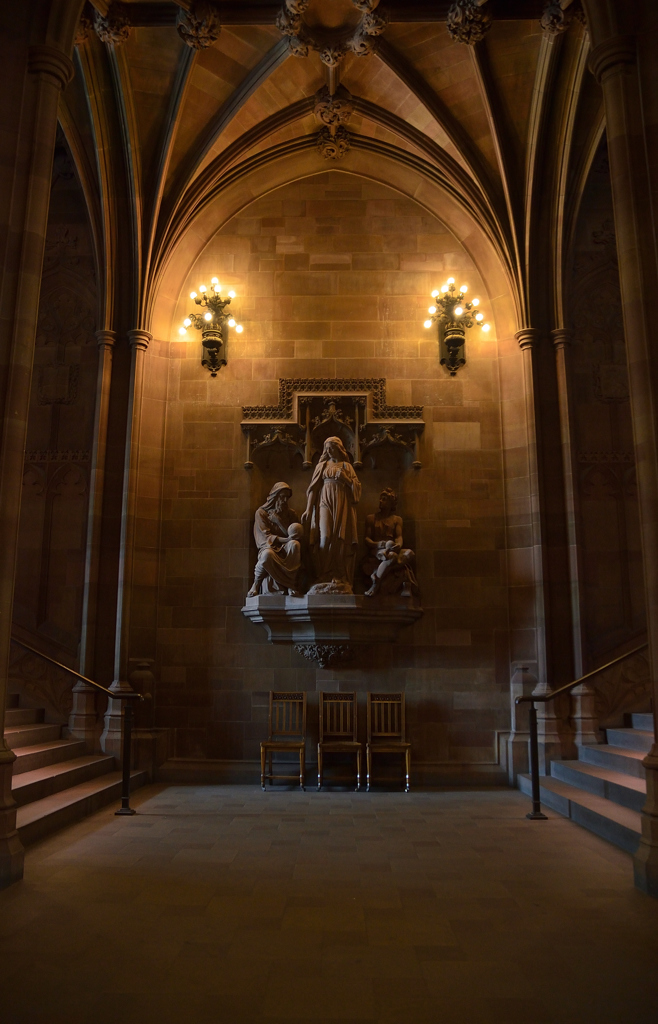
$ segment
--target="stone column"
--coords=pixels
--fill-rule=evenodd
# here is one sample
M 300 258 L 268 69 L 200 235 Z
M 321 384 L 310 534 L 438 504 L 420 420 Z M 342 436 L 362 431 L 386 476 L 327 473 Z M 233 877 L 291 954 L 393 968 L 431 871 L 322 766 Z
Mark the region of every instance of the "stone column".
M 59 98 L 62 89 L 73 75 L 72 61 L 56 46 L 43 45 L 27 48 L 18 35 L 14 47 L 6 47 L 0 74 L 4 109 L 1 120 L 3 147 L 2 182 L 0 205 L 0 235 L 2 242 L 0 260 L 0 888 L 23 876 L 23 851 L 16 829 L 16 808 L 10 791 L 14 754 L 3 741 L 21 492 L 35 339 Z
M 575 447 L 574 405 L 572 391 L 572 358 L 571 347 L 573 332 L 567 328 L 555 328 L 551 333 L 555 350 L 564 482 L 566 522 L 568 542 L 574 672 L 576 678 L 582 676 L 584 669 L 581 594 L 582 573 L 580 564 L 578 470 Z M 571 692 L 573 741 L 575 745 L 600 743 L 595 707 L 595 691 L 588 683 L 582 683 Z
M 540 423 L 537 412 L 535 369 L 535 350 L 538 343 L 538 330 L 531 328 L 524 328 L 515 334 L 523 355 L 523 369 L 528 463 L 530 512 L 532 536 L 532 568 L 535 599 L 534 604 L 538 680 L 534 692 L 538 696 L 551 692 L 547 677 L 547 656 L 546 647 L 547 625 L 547 605 L 545 592 L 544 551 L 542 524 L 541 486 L 538 456 Z M 550 759 L 561 757 L 561 748 L 554 703 L 538 704 L 538 720 L 540 772 L 545 775 L 550 769 Z
M 583 674 L 583 646 L 581 600 L 581 573 L 578 530 L 579 520 L 579 502 L 577 478 L 578 468 L 575 445 L 574 405 L 572 391 L 572 359 L 571 346 L 573 333 L 570 329 L 562 327 L 551 331 L 555 351 L 560 421 L 568 543 L 573 639 L 574 674 L 576 678 Z
M 135 511 L 138 476 L 145 362 L 146 353 L 152 335 L 145 330 L 134 329 L 128 332 L 128 339 L 131 349 L 131 369 L 124 470 L 124 479 L 116 627 L 114 680 L 109 688 L 115 692 L 132 692 L 129 680 L 129 639 L 133 570 Z M 121 749 L 121 701 L 109 699 L 101 739 L 102 750 L 118 757 Z
M 658 155 L 655 142 L 658 129 L 658 76 L 657 69 L 658 9 L 653 0 L 638 0 L 627 23 L 615 9 L 590 0 L 586 6 L 593 46 L 589 64 L 603 91 L 629 375 L 630 395 L 634 433 L 644 571 L 650 671 L 653 684 L 654 725 L 658 702 L 658 351 L 656 342 L 654 302 L 658 289 L 657 217 L 655 199 L 658 194 Z M 642 816 L 642 838 L 634 861 L 636 885 L 648 893 L 658 898 L 658 746 L 655 742 L 644 762 L 647 776 L 647 799 Z M 629 24 L 637 33 L 635 37 L 615 33 L 617 16 L 623 33 Z
M 98 579 L 104 482 L 113 351 L 116 335 L 112 330 L 98 330 L 96 334 L 99 355 L 91 472 L 90 498 L 87 523 L 87 536 L 79 670 L 90 678 L 95 678 L 94 665 L 94 646 L 98 600 Z M 96 703 L 97 691 L 80 679 L 73 688 L 73 703 L 68 725 L 69 736 L 85 740 L 88 751 L 93 751 L 97 741 L 97 716 Z

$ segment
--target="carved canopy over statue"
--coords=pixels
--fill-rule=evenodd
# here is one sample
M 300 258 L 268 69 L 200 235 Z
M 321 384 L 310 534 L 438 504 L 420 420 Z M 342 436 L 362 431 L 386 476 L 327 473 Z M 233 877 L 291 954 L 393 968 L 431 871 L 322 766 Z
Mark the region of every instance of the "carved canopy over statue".
M 334 436 L 327 438 L 307 491 L 307 506 L 301 520 L 308 530 L 308 540 L 314 563 L 316 582 L 308 593 L 352 593 L 354 566 L 358 541 L 356 507 L 361 496 L 361 485 L 340 438 Z

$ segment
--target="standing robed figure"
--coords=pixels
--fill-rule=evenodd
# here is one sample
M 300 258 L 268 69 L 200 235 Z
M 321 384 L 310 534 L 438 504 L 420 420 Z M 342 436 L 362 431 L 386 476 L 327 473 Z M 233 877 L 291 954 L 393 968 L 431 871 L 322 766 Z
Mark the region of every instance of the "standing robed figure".
M 361 496 L 361 485 L 340 438 L 336 436 L 327 438 L 307 491 L 307 505 L 302 517 L 302 522 L 308 529 L 308 541 L 313 557 L 317 580 L 310 592 L 317 591 L 351 593 L 358 540 L 356 507 Z

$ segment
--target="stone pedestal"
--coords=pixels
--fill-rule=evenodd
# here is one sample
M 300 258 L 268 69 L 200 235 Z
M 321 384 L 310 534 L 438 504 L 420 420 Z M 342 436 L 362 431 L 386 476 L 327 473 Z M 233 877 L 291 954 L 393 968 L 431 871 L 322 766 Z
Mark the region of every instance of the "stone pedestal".
M 263 595 L 247 598 L 241 613 L 253 622 L 265 626 L 270 642 L 277 644 L 293 644 L 298 652 L 323 667 L 333 667 L 352 660 L 358 652 L 370 644 L 395 642 L 401 629 L 412 624 L 422 616 L 423 611 L 415 598 L 398 595 L 371 599 L 363 595 L 323 593 L 296 598 L 280 595 Z

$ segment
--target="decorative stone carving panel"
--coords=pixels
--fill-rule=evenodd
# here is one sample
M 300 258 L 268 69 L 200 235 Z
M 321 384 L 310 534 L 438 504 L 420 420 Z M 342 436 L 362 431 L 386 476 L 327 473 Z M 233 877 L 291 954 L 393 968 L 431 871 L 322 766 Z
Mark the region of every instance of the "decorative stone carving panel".
M 279 382 L 279 406 L 251 406 L 243 408 L 242 428 L 247 436 L 248 448 L 245 468 L 252 468 L 254 456 L 264 457 L 273 446 L 281 446 L 289 451 L 291 458 L 301 455 L 303 469 L 310 469 L 326 438 L 335 434 L 341 438 L 356 468 L 363 467 L 365 462 L 375 465 L 379 450 L 385 447 L 409 454 L 413 468 L 419 468 L 418 440 L 424 428 L 422 406 L 388 406 L 386 399 L 386 380 L 382 378 L 348 378 L 344 379 L 282 378 Z

